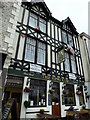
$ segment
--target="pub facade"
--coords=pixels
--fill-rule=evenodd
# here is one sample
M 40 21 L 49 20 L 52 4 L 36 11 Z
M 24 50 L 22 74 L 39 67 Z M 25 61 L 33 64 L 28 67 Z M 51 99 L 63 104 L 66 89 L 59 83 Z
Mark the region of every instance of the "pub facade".
M 20 118 L 37 118 L 37 114 L 43 111 L 46 113 L 64 117 L 66 116 L 66 112 L 65 109 L 67 109 L 71 106 L 73 106 L 79 110 L 85 103 L 85 98 L 84 83 L 85 81 L 83 69 L 81 56 L 79 43 L 78 38 L 78 33 L 75 27 L 69 17 L 68 17 L 64 20 L 60 21 L 53 17 L 52 14 L 46 4 L 43 2 L 37 3 L 39 2 L 34 3 L 30 2 L 22 2 L 22 4 L 20 10 L 19 17 L 15 34 L 14 43 L 14 51 L 11 59 L 9 68 L 8 69 L 8 74 L 6 79 L 4 99 L 8 101 L 8 98 L 16 98 L 17 100 L 17 105 L 19 112 L 18 111 Z

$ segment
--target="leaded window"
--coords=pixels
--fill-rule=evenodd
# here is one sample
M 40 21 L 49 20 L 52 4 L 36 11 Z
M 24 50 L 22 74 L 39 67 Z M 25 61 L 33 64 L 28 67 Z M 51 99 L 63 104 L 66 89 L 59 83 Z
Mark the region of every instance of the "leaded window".
M 39 16 L 32 13 L 30 15 L 29 24 L 31 27 L 36 28 L 40 27 L 40 30 L 45 33 L 46 31 L 46 21 Z
M 42 42 L 38 41 L 37 42 L 37 47 L 36 44 L 36 40 L 35 40 L 31 38 L 27 38 L 26 43 L 25 56 L 25 60 L 28 61 L 35 63 L 35 60 L 37 64 L 45 65 L 45 60 L 46 48 L 46 44 Z
M 71 72 L 70 71 L 70 65 L 69 58 L 69 54 L 65 52 L 65 62 L 64 63 L 65 67 L 65 71 Z
M 68 34 L 68 41 L 70 46 L 73 46 L 73 42 L 72 35 Z
M 34 39 L 28 38 L 27 37 L 26 43 L 26 47 L 25 56 L 25 60 L 32 62 L 34 62 L 35 54 L 36 41 Z
M 62 31 L 62 41 L 67 44 L 67 36 L 66 32 Z
M 76 65 L 75 58 L 72 54 L 71 57 L 71 63 L 72 73 L 76 73 Z
M 40 42 L 38 42 L 37 51 L 37 63 L 39 64 L 43 64 L 44 66 L 45 62 L 45 55 L 46 47 L 44 43 Z

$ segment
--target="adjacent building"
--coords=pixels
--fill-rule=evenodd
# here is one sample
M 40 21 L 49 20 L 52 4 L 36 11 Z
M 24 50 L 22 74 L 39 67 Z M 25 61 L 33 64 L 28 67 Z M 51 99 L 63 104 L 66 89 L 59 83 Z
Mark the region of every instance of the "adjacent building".
M 39 2 L 41 3 L 35 2 L 27 2 L 23 1 L 21 6 L 20 9 L 19 14 L 19 18 L 17 23 L 17 27 L 14 35 L 13 44 L 13 48 L 14 48 L 12 56 L 8 70 L 6 81 L 5 88 L 4 100 L 7 101 L 9 97 L 10 98 L 16 98 L 17 100 L 17 104 L 19 116 L 21 118 L 37 118 L 37 114 L 43 109 L 45 113 L 61 116 L 59 117 L 65 117 L 66 113 L 65 109 L 67 109 L 71 106 L 75 106 L 74 107 L 79 109 L 79 111 L 83 104 L 84 105 L 86 101 L 84 87 L 85 80 L 84 76 L 84 72 L 83 68 L 79 42 L 78 37 L 78 33 L 75 27 L 69 17 L 62 21 L 60 21 L 53 17 L 51 12 L 45 3 L 46 2 Z
M 82 59 L 84 71 L 85 79 L 85 84 L 87 87 L 86 95 L 87 97 L 86 103 L 86 107 L 90 109 L 90 86 L 89 88 L 90 84 L 90 36 L 83 32 L 83 33 L 80 34 L 79 37 L 80 48 Z
M 14 1 L 10 2 L 0 1 L 0 118 L 1 120 L 2 101 L 1 103 L 4 91 L 5 80 L 7 75 L 7 71 L 10 64 L 10 61 L 12 57 L 13 49 L 13 44 L 14 36 L 16 28 L 16 26 L 18 18 L 20 6 L 20 4 L 22 3 L 18 2 L 18 0 L 16 0 L 13 2 Z

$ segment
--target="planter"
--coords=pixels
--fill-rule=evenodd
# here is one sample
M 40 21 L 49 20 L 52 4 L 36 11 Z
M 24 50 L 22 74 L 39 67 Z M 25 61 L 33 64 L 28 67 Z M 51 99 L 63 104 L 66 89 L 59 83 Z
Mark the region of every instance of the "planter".
M 44 114 L 44 109 L 40 109 L 40 114 Z
M 28 107 L 30 106 L 30 102 L 28 101 L 24 101 L 24 105 L 26 109 Z
M 29 89 L 31 88 L 25 87 L 24 90 L 24 92 L 32 92 L 34 90 Z
M 63 94 L 66 94 L 66 90 L 63 90 Z
M 81 95 L 83 93 L 80 91 L 76 91 L 77 96 L 78 95 Z

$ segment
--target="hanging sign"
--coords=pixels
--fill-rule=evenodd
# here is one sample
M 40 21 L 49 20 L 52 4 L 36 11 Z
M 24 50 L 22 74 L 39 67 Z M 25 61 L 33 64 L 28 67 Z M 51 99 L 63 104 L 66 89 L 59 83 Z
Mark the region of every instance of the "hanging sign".
M 65 54 L 64 49 L 60 49 L 62 50 L 58 51 L 58 63 L 60 63 L 64 61 L 65 59 Z

